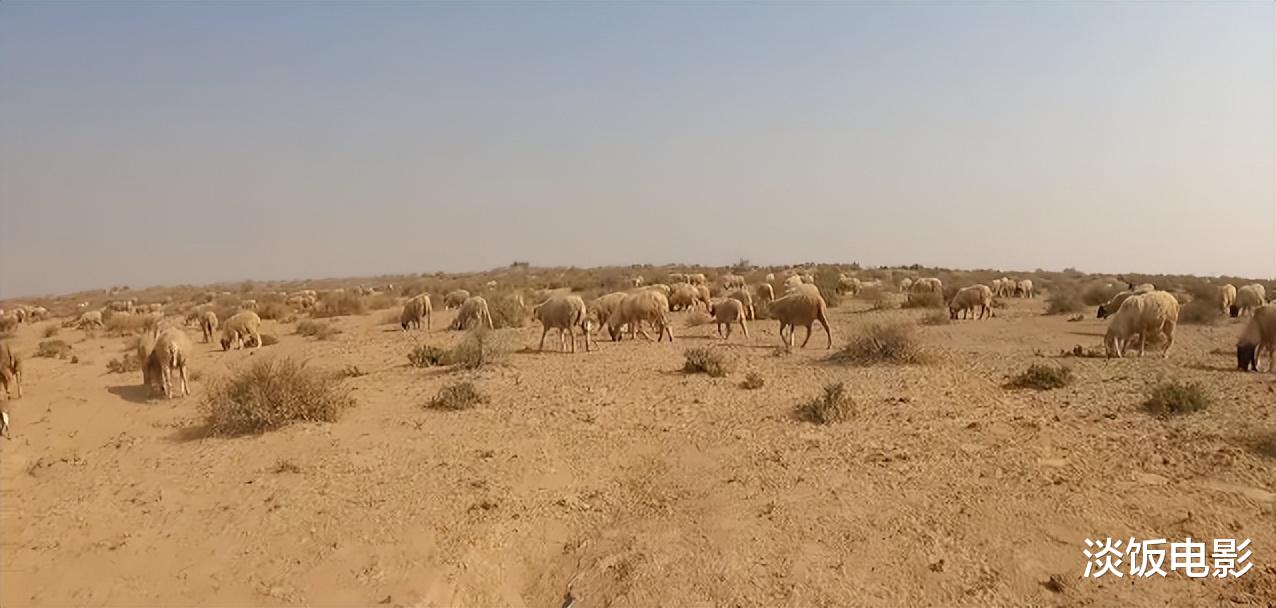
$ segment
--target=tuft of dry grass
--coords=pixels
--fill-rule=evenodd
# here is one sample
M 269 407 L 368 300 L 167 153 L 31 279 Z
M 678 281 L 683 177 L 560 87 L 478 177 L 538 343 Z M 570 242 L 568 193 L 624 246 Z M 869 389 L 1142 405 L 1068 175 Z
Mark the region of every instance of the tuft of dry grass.
M 1047 302 L 1046 314 L 1051 315 L 1077 313 L 1084 309 L 1084 304 L 1074 289 L 1059 288 L 1051 291 L 1046 300 Z
M 497 329 L 508 328 L 520 328 L 526 325 L 530 312 L 512 296 L 501 296 L 489 299 L 489 312 L 492 318 L 493 328 Z
M 260 304 L 257 308 L 256 311 L 260 318 L 264 320 L 277 320 L 285 322 L 291 317 L 295 318 L 291 309 L 282 302 L 275 301 L 271 301 Z
M 141 359 L 133 352 L 125 352 L 122 359 L 111 359 L 106 366 L 109 373 L 133 373 L 141 369 Z
M 462 381 L 444 386 L 437 395 L 426 404 L 429 409 L 439 409 L 452 411 L 470 409 L 488 401 L 487 397 L 479 391 L 473 383 L 468 381 Z
M 1095 282 L 1088 285 L 1083 289 L 1081 297 L 1083 303 L 1088 306 L 1098 306 L 1110 301 L 1112 297 L 1122 290 L 1122 287 L 1115 285 L 1109 286 L 1102 282 Z
M 497 332 L 480 327 L 469 332 L 465 338 L 448 352 L 446 359 L 446 364 L 453 365 L 463 369 L 476 369 L 488 365 L 502 363 L 508 355 L 511 350 L 507 341 Z
M 684 352 L 685 362 L 683 368 L 684 373 L 705 373 L 712 377 L 725 377 L 735 370 L 735 362 L 718 349 L 702 347 L 688 349 Z
M 52 324 L 45 327 L 42 334 L 44 338 L 52 338 L 58 335 L 61 329 L 57 324 Z
M 1017 388 L 1030 388 L 1038 390 L 1052 390 L 1070 385 L 1074 380 L 1072 369 L 1066 366 L 1053 366 L 1041 364 L 1032 364 L 1028 369 L 1011 380 L 1009 386 Z
M 293 474 L 299 474 L 302 472 L 302 468 L 294 462 L 288 459 L 284 459 L 280 458 L 276 463 L 272 470 L 273 473 L 278 474 L 288 473 Z
M 210 434 L 228 436 L 257 433 L 275 430 L 295 422 L 333 422 L 354 403 L 335 375 L 311 368 L 290 358 L 262 358 L 213 382 L 208 386 L 200 407 Z
M 342 333 L 341 329 L 330 323 L 326 322 L 310 320 L 304 320 L 296 324 L 295 331 L 296 334 L 321 340 L 327 340 L 338 334 Z
M 894 307 L 893 303 L 887 292 L 879 286 L 873 286 L 862 289 L 856 297 L 859 299 L 871 303 L 871 310 L 886 310 Z
M 762 375 L 755 371 L 750 371 L 746 376 L 744 380 L 741 384 L 741 387 L 747 390 L 756 390 L 765 386 L 765 380 Z
M 903 308 L 944 308 L 944 300 L 942 294 L 928 292 L 926 293 L 912 294 L 902 305 Z
M 825 385 L 821 395 L 799 405 L 797 411 L 798 416 L 803 420 L 817 424 L 829 424 L 847 421 L 853 414 L 855 405 L 842 382 L 838 382 Z
M 1201 298 L 1197 298 L 1182 306 L 1180 310 L 1179 322 L 1187 324 L 1213 324 L 1221 321 L 1225 318 L 1221 309 L 1217 303 Z
M 342 379 L 349 378 L 358 378 L 367 375 L 368 373 L 356 365 L 351 364 L 344 367 L 337 372 L 337 376 Z
M 363 315 L 366 311 L 366 307 L 362 297 L 350 292 L 325 294 L 311 312 L 311 316 L 317 318 L 323 318 L 352 315 Z
M 72 351 L 72 346 L 64 341 L 59 339 L 53 339 L 40 342 L 34 355 L 35 357 L 64 359 L 70 356 Z
M 684 321 L 684 326 L 687 328 L 692 328 L 708 324 L 713 323 L 714 319 L 704 311 L 700 309 L 695 309 L 686 315 Z
M 415 347 L 408 354 L 408 360 L 412 366 L 421 368 L 447 365 L 448 357 L 448 350 L 432 345 L 420 344 Z
M 915 326 L 909 323 L 900 322 L 889 324 L 875 324 L 869 326 L 830 358 L 834 362 L 858 365 L 891 364 L 917 364 L 929 362 L 930 357 L 922 348 L 916 336 Z
M 937 310 L 924 315 L 918 320 L 921 325 L 933 326 L 938 325 L 947 325 L 952 322 L 951 315 L 947 311 Z
M 1206 409 L 1211 404 L 1211 399 L 1204 390 L 1202 385 L 1196 382 L 1181 382 L 1177 380 L 1171 380 L 1155 385 L 1144 404 L 1145 409 L 1151 413 L 1160 416 L 1191 413 Z

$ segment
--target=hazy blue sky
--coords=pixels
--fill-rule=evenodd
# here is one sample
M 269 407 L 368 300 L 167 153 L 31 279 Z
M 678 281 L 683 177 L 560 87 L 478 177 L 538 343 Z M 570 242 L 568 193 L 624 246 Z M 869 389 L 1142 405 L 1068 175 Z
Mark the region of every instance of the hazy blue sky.
M 898 264 L 1276 276 L 1276 23 L 1272 2 L 1239 3 L 573 3 L 0 3 L 0 295 L 21 295 L 106 286 L 481 269 L 526 259 L 536 264 L 727 263 L 744 256 L 758 263 L 829 261 Z

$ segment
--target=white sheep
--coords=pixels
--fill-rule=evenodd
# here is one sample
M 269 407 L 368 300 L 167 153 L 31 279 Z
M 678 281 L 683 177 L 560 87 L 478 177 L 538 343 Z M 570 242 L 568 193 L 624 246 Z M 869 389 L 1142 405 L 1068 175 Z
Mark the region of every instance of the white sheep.
M 719 336 L 723 337 L 722 327 L 726 325 L 726 333 L 724 339 L 730 339 L 733 324 L 739 324 L 746 338 L 748 337 L 748 330 L 746 322 L 746 310 L 742 302 L 734 298 L 727 299 L 711 302 L 709 306 L 709 314 L 714 318 Z
M 722 286 L 724 291 L 731 291 L 731 290 L 744 288 L 746 284 L 745 279 L 743 276 L 732 274 L 726 274 L 721 277 Z
M 258 302 L 254 299 L 246 299 L 240 301 L 239 306 L 240 310 L 253 311 L 258 310 Z
M 75 324 L 81 329 L 86 329 L 103 326 L 103 321 L 102 312 L 97 310 L 87 311 L 81 314 Z
M 992 305 L 993 293 L 991 288 L 981 283 L 976 285 L 960 289 L 952 298 L 948 305 L 951 319 L 957 319 L 960 312 L 963 318 L 968 314 L 973 316 L 977 308 L 978 314 L 978 319 L 984 319 L 986 314 L 990 319 L 993 315 Z
M 212 340 L 214 333 L 218 328 L 219 324 L 218 318 L 215 312 L 210 310 L 202 311 L 198 316 L 198 320 L 202 333 L 204 343 L 208 343 Z
M 790 290 L 799 285 L 804 284 L 800 276 L 794 275 L 790 275 L 786 277 L 783 283 L 786 292 L 790 291 Z
M 428 294 L 419 294 L 407 300 L 404 303 L 400 318 L 400 324 L 403 330 L 407 330 L 411 328 L 419 329 L 422 324 L 422 319 L 424 319 L 427 330 L 431 328 L 431 321 L 432 307 Z
M 469 291 L 462 289 L 458 289 L 447 293 L 444 297 L 444 304 L 446 309 L 460 308 L 471 296 Z
M 1150 293 L 1156 289 L 1150 284 L 1141 284 L 1130 288 L 1117 293 L 1107 302 L 1099 306 L 1097 313 L 1097 318 L 1102 319 L 1117 312 L 1125 300 L 1132 296 L 1146 293 Z
M 1262 284 L 1254 283 L 1242 287 L 1237 290 L 1236 298 L 1230 308 L 1231 317 L 1236 317 L 1247 314 L 1260 307 L 1266 303 L 1265 294 L 1265 288 Z
M 943 292 L 943 288 L 942 281 L 937 278 L 919 278 L 912 283 L 908 297 L 911 303 L 913 296 L 928 294 L 935 294 L 942 298 Z
M 1108 356 L 1123 357 L 1126 344 L 1136 335 L 1140 336 L 1139 349 L 1139 357 L 1143 356 L 1146 344 L 1161 332 L 1168 339 L 1163 356 L 1167 357 L 1173 345 L 1175 329 L 1179 315 L 1180 305 L 1173 295 L 1164 291 L 1154 291 L 1146 293 L 1135 294 L 1125 299 L 1109 324 L 1104 341 Z
M 764 277 L 764 281 L 768 283 L 771 283 L 775 281 L 775 275 L 776 274 L 768 272 Z
M 708 282 L 706 276 L 702 273 L 696 273 L 687 275 L 687 282 L 691 284 L 697 286 L 704 285 Z
M 595 299 L 588 304 L 587 309 L 588 313 L 595 322 L 595 327 L 605 325 L 626 295 L 629 295 L 625 292 L 612 292 Z M 621 328 L 614 328 L 618 331 Z
M 586 353 L 591 350 L 590 336 L 593 327 L 584 301 L 579 295 L 555 295 L 533 309 L 532 317 L 542 322 L 543 330 L 538 350 L 543 351 L 545 338 L 550 329 L 558 329 L 560 337 L 560 351 L 566 351 L 566 334 L 570 334 L 571 352 L 576 353 L 576 341 L 575 328 L 580 327 L 584 336 Z
M 1259 371 L 1258 359 L 1265 350 L 1269 359 L 1268 372 L 1276 372 L 1276 304 L 1268 304 L 1254 309 L 1253 316 L 1237 342 L 1237 354 L 1238 368 L 1242 371 Z
M 667 334 L 672 343 L 673 338 L 667 315 L 670 304 L 661 292 L 653 290 L 643 290 L 628 294 L 623 298 L 606 322 L 613 341 L 619 340 L 621 335 L 620 330 L 625 324 L 629 326 L 631 338 L 639 334 L 650 341 L 650 337 L 641 327 L 641 322 L 649 321 L 658 332 L 658 343 Z
M 465 330 L 473 326 L 481 326 L 485 325 L 492 330 L 494 326 L 487 301 L 482 296 L 471 296 L 461 305 L 451 326 L 452 330 Z
M 15 392 L 18 398 L 22 398 L 22 368 L 21 359 L 12 352 L 10 345 L 6 342 L 0 342 L 0 382 L 3 386 L 7 399 L 12 399 Z
M 240 349 L 248 342 L 252 343 L 254 348 L 260 347 L 262 343 L 260 333 L 261 320 L 257 313 L 250 311 L 241 311 L 228 318 L 222 325 L 221 345 L 223 350 Z
M 904 277 L 899 283 L 899 291 L 902 293 L 909 293 L 911 289 L 913 282 L 912 278 Z
M 806 327 L 806 334 L 801 348 L 805 348 L 810 338 L 814 322 L 818 320 L 828 336 L 827 348 L 831 348 L 832 342 L 831 331 L 827 317 L 827 305 L 818 292 L 800 288 L 794 292 L 769 303 L 770 316 L 780 322 L 780 336 L 786 347 L 793 348 L 795 328 L 800 325 Z M 787 338 L 785 332 L 786 327 L 788 331 Z
M 1023 298 L 1034 298 L 1034 286 L 1032 280 L 1028 279 L 1017 281 L 1015 288 L 1015 296 Z
M 839 277 L 836 290 L 838 294 L 844 294 L 848 293 L 853 296 L 858 295 L 863 287 L 862 283 L 858 278 L 841 275 Z
M 170 327 L 155 334 L 147 341 L 150 345 L 149 351 L 143 360 L 144 380 L 154 390 L 157 373 L 160 387 L 165 398 L 172 398 L 172 372 L 177 369 L 181 383 L 181 392 L 183 396 L 190 394 L 187 375 L 187 358 L 194 348 L 182 328 Z
M 1224 314 L 1229 314 L 1232 306 L 1235 302 L 1237 295 L 1237 288 L 1229 283 L 1223 285 L 1218 288 L 1218 293 L 1221 309 Z

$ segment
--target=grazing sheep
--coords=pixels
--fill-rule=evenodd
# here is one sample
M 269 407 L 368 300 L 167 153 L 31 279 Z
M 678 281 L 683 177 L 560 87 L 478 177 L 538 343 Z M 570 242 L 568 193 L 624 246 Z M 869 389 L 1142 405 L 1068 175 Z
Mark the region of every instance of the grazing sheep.
M 1125 300 L 1132 296 L 1151 292 L 1155 290 L 1151 284 L 1142 284 L 1117 293 L 1107 302 L 1099 306 L 1097 313 L 1097 318 L 1102 319 L 1118 311 Z
M 473 326 L 481 326 L 485 325 L 490 329 L 494 328 L 487 301 L 482 296 L 472 296 L 462 303 L 451 326 L 452 330 L 466 330 Z
M 826 348 L 831 348 L 832 342 L 831 331 L 827 317 L 827 305 L 817 291 L 801 289 L 773 301 L 769 305 L 770 315 L 780 322 L 780 336 L 786 347 L 793 348 L 795 328 L 800 325 L 806 327 L 806 334 L 801 348 L 805 348 L 810 338 L 814 322 L 819 321 L 829 339 Z M 789 330 L 786 338 L 785 328 Z
M 471 296 L 467 290 L 459 289 L 448 293 L 444 297 L 444 304 L 446 309 L 460 308 Z
M 800 281 L 804 284 L 815 284 L 815 279 L 813 274 L 808 273 L 800 276 Z
M 785 278 L 783 284 L 786 293 L 790 291 L 803 283 L 802 279 L 796 275 L 790 275 Z
M 711 300 L 711 292 L 708 286 L 704 284 L 696 286 L 698 298 L 698 302 L 702 303 L 707 311 Z
M 800 283 L 787 288 L 786 287 L 785 295 L 799 293 L 823 297 L 817 286 L 813 284 Z
M 181 392 L 183 396 L 190 394 L 187 375 L 187 358 L 193 347 L 185 332 L 179 328 L 171 327 L 161 331 L 152 339 L 147 341 L 152 344 L 148 358 L 144 359 L 144 381 L 151 383 L 156 380 L 156 371 L 163 395 L 167 398 L 172 398 L 172 372 L 177 369 L 181 382 Z M 155 384 L 150 384 L 154 391 Z
M 202 333 L 203 339 L 203 343 L 207 343 L 211 342 L 219 325 L 219 320 L 215 312 L 210 310 L 199 313 L 198 320 Z
M 566 351 L 566 334 L 570 334 L 571 352 L 576 353 L 576 341 L 575 328 L 580 327 L 584 336 L 586 353 L 591 350 L 590 337 L 592 326 L 584 300 L 579 295 L 555 295 L 539 305 L 533 308 L 532 317 L 542 322 L 543 330 L 538 351 L 543 351 L 545 338 L 550 329 L 558 329 L 560 337 L 560 351 Z
M 244 300 L 240 300 L 239 307 L 241 310 L 252 311 L 256 311 L 258 308 L 258 302 L 254 299 L 248 299 Z
M 94 310 L 82 313 L 76 322 L 76 325 L 81 329 L 87 329 L 97 327 L 99 328 L 103 326 L 102 312 Z
M 702 273 L 696 273 L 687 275 L 687 282 L 693 285 L 698 286 L 704 285 L 708 282 L 706 276 Z
M 1255 309 L 1252 318 L 1238 340 L 1237 347 L 1237 356 L 1238 368 L 1242 371 L 1259 371 L 1258 360 L 1262 352 L 1266 350 L 1269 360 L 1268 372 L 1276 372 L 1276 304 L 1268 304 Z
M 1164 291 L 1155 291 L 1146 293 L 1135 294 L 1125 299 L 1109 324 L 1104 341 L 1108 356 L 1122 357 L 1128 341 L 1136 335 L 1140 336 L 1139 357 L 1143 356 L 1146 344 L 1158 333 L 1162 333 L 1168 338 L 1163 356 L 1167 358 L 1174 341 L 1174 333 L 1181 305 L 1173 295 Z
M 0 332 L 10 332 L 16 329 L 20 322 L 17 316 L 11 312 L 10 313 L 2 316 L 0 316 Z
M 1015 293 L 1016 297 L 1027 298 L 1034 298 L 1034 289 L 1033 282 L 1028 279 L 1017 281 L 1015 288 Z
M 672 289 L 669 285 L 658 283 L 639 288 L 643 290 L 654 290 L 659 292 L 667 298 L 672 294 Z
M 721 277 L 722 284 L 724 291 L 730 291 L 734 289 L 739 289 L 745 287 L 746 283 L 743 276 L 732 274 L 726 274 Z
M 848 293 L 853 296 L 858 295 L 863 286 L 860 279 L 843 275 L 839 277 L 836 291 L 839 294 L 844 294 Z
M 758 286 L 757 291 L 758 298 L 765 304 L 769 303 L 775 299 L 774 290 L 770 283 L 764 283 Z
M 261 320 L 257 313 L 250 311 L 241 311 L 228 318 L 222 325 L 222 336 L 220 340 L 223 350 L 240 349 L 250 340 L 256 349 L 261 346 L 260 328 Z
M 1229 314 L 1232 306 L 1235 302 L 1237 295 L 1237 288 L 1229 283 L 1223 285 L 1218 288 L 1219 297 L 1221 308 L 1224 314 Z
M 992 303 L 993 293 L 991 288 L 981 283 L 976 285 L 960 289 L 952 298 L 948 305 L 951 319 L 958 319 L 959 312 L 965 319 L 967 314 L 974 316 L 975 310 L 978 309 L 978 319 L 984 319 L 986 314 L 990 319 L 993 315 Z
M 913 282 L 912 278 L 904 277 L 899 283 L 899 291 L 906 294 L 910 292 Z
M 745 288 L 741 287 L 730 293 L 727 297 L 740 301 L 744 308 L 747 320 L 755 320 L 756 317 L 752 294 Z
M 744 305 L 741 301 L 734 298 L 727 299 L 709 303 L 709 314 L 713 316 L 716 323 L 718 335 L 723 336 L 722 327 L 726 325 L 726 334 L 724 339 L 730 339 L 733 324 L 739 324 L 746 338 L 749 336 L 746 321 L 747 312 Z
M 613 292 L 595 299 L 588 304 L 587 311 L 589 315 L 595 323 L 594 327 L 605 325 L 610 318 L 613 312 L 618 308 L 619 304 L 628 294 L 625 292 Z M 615 328 L 618 332 L 621 328 Z
M 0 342 L 0 382 L 3 386 L 7 399 L 12 399 L 15 392 L 18 398 L 22 398 L 22 367 L 20 358 L 13 353 L 8 342 Z
M 629 326 L 631 338 L 635 338 L 638 333 L 649 341 L 651 337 L 640 327 L 643 321 L 650 322 L 658 332 L 658 343 L 667 334 L 672 343 L 673 339 L 667 316 L 670 302 L 660 292 L 652 290 L 644 290 L 633 293 L 626 294 L 607 321 L 609 332 L 613 341 L 618 341 L 621 336 L 620 328 L 625 325 Z
M 671 311 L 688 310 L 692 309 L 700 299 L 700 292 L 695 286 L 688 283 L 680 283 L 672 286 L 668 299 Z
M 400 319 L 401 326 L 405 331 L 411 328 L 420 329 L 423 318 L 428 331 L 431 327 L 431 320 L 432 308 L 430 298 L 425 294 L 419 294 L 407 300 L 404 304 Z
M 920 295 L 933 293 L 939 295 L 942 299 L 943 291 L 942 281 L 937 278 L 919 278 L 912 283 L 908 297 L 910 303 L 914 295 Z
M 1265 288 L 1262 284 L 1254 283 L 1242 287 L 1237 290 L 1236 298 L 1230 308 L 1230 313 L 1232 317 L 1237 317 L 1251 312 L 1266 303 L 1265 296 Z

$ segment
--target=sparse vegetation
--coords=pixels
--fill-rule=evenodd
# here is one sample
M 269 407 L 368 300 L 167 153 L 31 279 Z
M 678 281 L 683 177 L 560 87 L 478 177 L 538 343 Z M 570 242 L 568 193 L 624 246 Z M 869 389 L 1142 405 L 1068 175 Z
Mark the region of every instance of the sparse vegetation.
M 902 306 L 904 308 L 944 308 L 944 300 L 942 294 L 931 292 L 914 294 L 906 300 Z
M 470 409 L 488 401 L 487 397 L 479 391 L 473 383 L 468 381 L 461 381 L 443 387 L 436 396 L 429 401 L 427 405 L 430 409 L 457 410 Z
M 831 267 L 819 268 L 814 274 L 814 284 L 818 287 L 820 294 L 824 299 L 829 308 L 837 307 L 841 303 L 842 297 L 838 290 L 840 282 L 841 272 Z
M 832 355 L 831 359 L 836 362 L 860 365 L 889 364 L 916 364 L 929 362 L 929 356 L 922 349 L 916 336 L 915 325 L 901 322 L 890 324 L 875 324 L 868 327 L 840 350 Z
M 64 359 L 70 356 L 72 351 L 71 345 L 60 339 L 53 339 L 40 342 L 34 355 L 35 357 Z
M 60 326 L 53 324 L 51 324 L 45 327 L 42 334 L 44 338 L 52 338 L 58 335 L 60 331 Z
M 111 359 L 106 366 L 109 373 L 132 373 L 141 370 L 141 359 L 133 352 L 125 352 L 122 359 Z
M 749 371 L 741 385 L 745 390 L 756 390 L 765 386 L 765 379 L 761 374 L 755 371 Z
M 886 291 L 880 287 L 875 286 L 871 286 L 862 289 L 856 297 L 859 299 L 871 303 L 871 310 L 886 310 L 894 307 L 892 302 Z
M 276 463 L 272 470 L 273 473 L 278 474 L 288 473 L 293 474 L 299 474 L 303 471 L 301 467 L 291 460 L 281 458 Z
M 511 296 L 501 296 L 491 298 L 488 303 L 494 329 L 511 328 L 519 328 L 526 325 L 529 313 L 527 309 Z
M 713 323 L 714 319 L 704 311 L 699 309 L 697 309 L 692 311 L 685 316 L 684 323 L 685 327 L 692 328 L 707 324 Z
M 841 381 L 825 385 L 821 395 L 799 405 L 797 412 L 799 417 L 803 420 L 817 424 L 829 424 L 847 421 L 854 413 L 854 401 L 847 392 L 845 386 Z
M 259 305 L 256 311 L 260 318 L 264 320 L 276 320 L 285 323 L 291 322 L 295 319 L 295 315 L 291 309 L 282 302 L 274 301 L 270 301 Z
M 704 347 L 687 349 L 684 353 L 685 359 L 683 370 L 686 373 L 705 373 L 712 377 L 724 377 L 734 371 L 735 362 L 723 352 L 717 349 Z
M 200 407 L 210 435 L 238 435 L 271 431 L 295 422 L 331 422 L 337 420 L 343 411 L 353 405 L 353 401 L 334 374 L 311 368 L 290 358 L 260 358 L 250 365 L 213 382 L 208 387 Z
M 412 366 L 421 368 L 439 366 L 448 364 L 448 351 L 442 348 L 433 345 L 419 344 L 408 353 L 408 360 Z
M 1186 324 L 1212 324 L 1223 320 L 1224 316 L 1219 303 L 1199 297 L 1180 307 L 1179 322 Z
M 1210 404 L 1210 398 L 1205 392 L 1201 384 L 1194 382 L 1182 382 L 1175 379 L 1157 384 L 1152 390 L 1144 406 L 1149 412 L 1161 416 L 1190 413 L 1206 409 Z
M 261 346 L 268 346 L 275 345 L 279 343 L 279 338 L 273 335 L 269 334 L 260 334 Z
M 1078 295 L 1075 290 L 1062 287 L 1051 291 L 1046 300 L 1047 302 L 1046 314 L 1051 315 L 1076 313 L 1084 309 L 1084 305 L 1081 299 Z
M 920 324 L 929 326 L 940 325 L 947 325 L 951 323 L 951 316 L 947 311 L 937 310 L 926 314 L 919 319 Z
M 456 366 L 463 369 L 475 369 L 488 365 L 502 362 L 509 351 L 506 344 L 501 340 L 496 332 L 483 328 L 479 328 L 470 331 L 466 337 L 457 345 L 449 351 L 446 357 L 446 364 Z
M 1039 390 L 1052 390 L 1070 385 L 1073 381 L 1074 377 L 1072 369 L 1066 366 L 1054 366 L 1042 364 L 1031 364 L 1028 369 L 1011 380 L 1009 385 L 1016 388 L 1029 388 Z
M 106 335 L 119 336 L 139 334 L 147 330 L 155 328 L 158 324 L 159 318 L 148 314 L 134 314 L 118 313 L 111 316 L 103 322 Z
M 311 337 L 321 340 L 327 340 L 338 334 L 342 333 L 340 328 L 328 322 L 309 320 L 304 320 L 296 324 L 295 333 L 302 336 Z
M 362 297 L 350 292 L 326 294 L 311 312 L 311 317 L 320 318 L 353 315 L 363 315 L 366 311 L 366 307 Z

